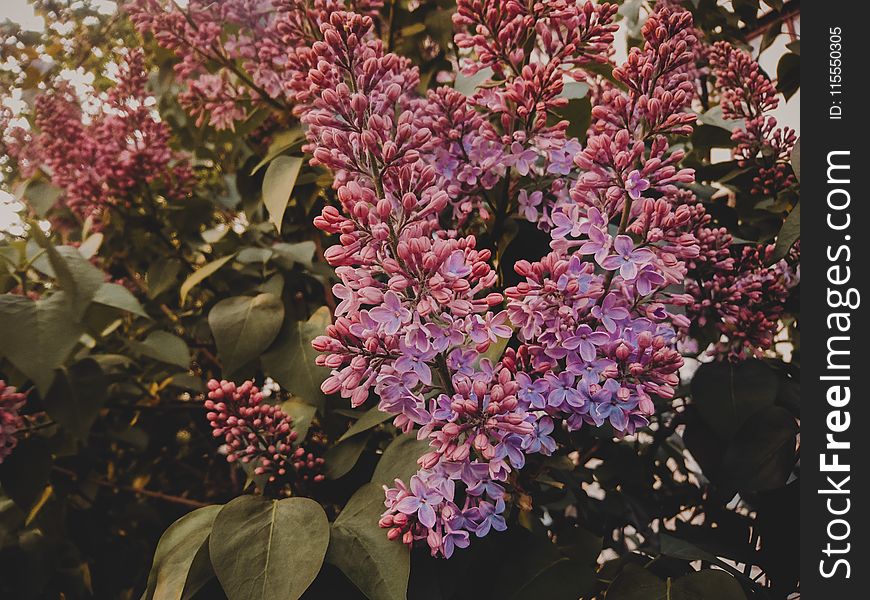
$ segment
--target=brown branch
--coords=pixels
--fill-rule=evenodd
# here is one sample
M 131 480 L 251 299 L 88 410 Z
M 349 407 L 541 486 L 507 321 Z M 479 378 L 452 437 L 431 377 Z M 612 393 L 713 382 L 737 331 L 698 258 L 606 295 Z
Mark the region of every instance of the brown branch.
M 167 494 L 160 492 L 143 489 L 137 489 L 130 486 L 117 484 L 104 479 L 92 477 L 81 479 L 75 472 L 58 466 L 54 466 L 53 470 L 68 477 L 73 481 L 79 481 L 79 480 L 118 491 L 123 491 L 176 504 L 187 506 L 193 508 L 202 508 L 210 504 L 196 500 Z

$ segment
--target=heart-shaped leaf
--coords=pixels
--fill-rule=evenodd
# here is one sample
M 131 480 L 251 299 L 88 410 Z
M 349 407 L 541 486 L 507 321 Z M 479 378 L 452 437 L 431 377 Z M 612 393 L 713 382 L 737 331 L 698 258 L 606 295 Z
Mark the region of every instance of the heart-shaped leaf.
M 185 596 L 185 586 L 196 556 L 211 532 L 213 521 L 223 506 L 213 505 L 201 508 L 187 514 L 172 524 L 161 536 L 156 549 L 143 600 L 182 600 Z M 193 583 L 187 590 L 188 596 L 197 591 L 191 588 L 201 587 L 201 583 Z
M 281 329 L 284 318 L 284 305 L 280 298 L 270 293 L 263 293 L 256 296 L 238 296 L 224 299 L 217 303 L 209 313 L 208 319 L 225 372 L 230 376 L 247 363 L 260 356 L 273 342 Z
M 220 583 L 229 600 L 296 600 L 305 592 L 320 570 L 329 542 L 329 524 L 325 513 L 319 504 L 307 498 L 296 497 L 279 500 L 268 500 L 258 496 L 243 496 L 235 499 L 222 508 L 215 519 L 209 539 L 209 551 L 213 567 Z
M 399 542 L 387 540 L 386 531 L 378 526 L 378 521 L 384 509 L 384 492 L 380 486 L 370 483 L 360 488 L 351 498 L 334 523 L 326 560 L 337 567 L 371 600 L 405 600 L 410 573 L 410 554 L 407 546 Z

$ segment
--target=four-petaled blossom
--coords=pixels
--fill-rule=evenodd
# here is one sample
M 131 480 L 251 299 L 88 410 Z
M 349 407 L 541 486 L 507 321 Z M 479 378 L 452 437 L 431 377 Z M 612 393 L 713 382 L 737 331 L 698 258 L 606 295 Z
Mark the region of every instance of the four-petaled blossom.
M 629 173 L 625 183 L 625 188 L 631 199 L 636 200 L 640 199 L 642 192 L 650 188 L 650 184 L 649 180 L 643 178 L 638 170 L 634 170 Z
M 628 281 L 633 280 L 637 276 L 638 268 L 648 263 L 653 260 L 655 256 L 653 252 L 646 248 L 635 248 L 633 242 L 630 237 L 624 235 L 620 235 L 615 238 L 614 245 L 615 254 L 610 255 L 602 259 L 599 263 L 604 268 L 608 270 L 619 270 L 621 277 Z

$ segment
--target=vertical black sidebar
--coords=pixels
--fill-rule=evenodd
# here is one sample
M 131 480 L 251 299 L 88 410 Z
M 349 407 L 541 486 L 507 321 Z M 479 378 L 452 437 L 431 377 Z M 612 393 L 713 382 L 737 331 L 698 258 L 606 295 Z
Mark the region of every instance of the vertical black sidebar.
M 868 490 L 870 486 L 870 412 L 862 377 L 870 372 L 870 341 L 863 302 L 870 299 L 866 294 L 870 277 L 870 227 L 865 180 L 870 176 L 866 122 L 870 113 L 867 100 L 868 52 L 870 33 L 866 2 L 835 0 L 809 0 L 801 3 L 801 327 L 801 597 L 805 600 L 850 600 L 870 597 L 870 570 L 866 562 Z

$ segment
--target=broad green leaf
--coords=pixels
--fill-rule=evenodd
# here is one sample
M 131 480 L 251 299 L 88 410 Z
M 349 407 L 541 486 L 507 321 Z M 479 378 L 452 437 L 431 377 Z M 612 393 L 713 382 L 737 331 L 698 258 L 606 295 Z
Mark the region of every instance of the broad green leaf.
M 254 263 L 265 263 L 272 257 L 273 251 L 267 248 L 252 247 L 248 247 L 238 251 L 237 260 L 241 263 L 245 264 Z
M 430 450 L 428 439 L 418 440 L 415 433 L 411 432 L 400 436 L 393 440 L 384 452 L 379 461 L 370 482 L 380 485 L 393 485 L 394 479 L 398 478 L 408 483 L 410 477 L 420 469 L 417 459 Z
M 89 260 L 97 254 L 104 239 L 104 235 L 98 232 L 91 235 L 78 247 L 78 251 L 84 258 Z
M 746 596 L 736 579 L 724 571 L 711 569 L 706 569 L 677 578 L 671 583 L 669 600 L 745 600 Z
M 338 440 L 340 442 L 357 434 L 373 428 L 390 419 L 393 415 L 380 411 L 377 407 L 373 407 L 364 413 Z
M 800 87 L 800 55 L 789 52 L 782 55 L 777 65 L 776 89 L 788 100 L 797 92 Z
M 303 132 L 300 126 L 277 133 L 270 144 L 266 155 L 251 171 L 251 175 L 255 174 L 264 166 L 270 163 L 274 160 L 281 154 L 299 143 L 303 136 Z
M 94 296 L 93 302 L 118 309 L 147 318 L 150 318 L 134 295 L 124 287 L 120 285 L 111 283 L 103 283 Z
M 791 211 L 784 222 L 777 236 L 774 252 L 768 262 L 770 265 L 786 257 L 793 246 L 800 236 L 800 202 L 798 202 Z
M 312 241 L 305 241 L 297 243 L 286 243 L 280 242 L 273 245 L 272 248 L 274 252 L 273 261 L 283 268 L 290 270 L 297 263 L 309 268 L 312 266 L 313 257 L 316 249 L 316 244 Z
M 44 218 L 50 209 L 55 205 L 57 201 L 63 193 L 61 189 L 45 181 L 36 180 L 28 182 L 23 192 L 23 196 L 27 203 L 34 211 L 39 218 Z
M 316 407 L 303 401 L 293 398 L 280 404 L 282 410 L 293 419 L 293 429 L 298 435 L 297 442 L 301 443 L 306 437 L 312 421 L 316 412 Z
M 333 524 L 329 547 L 326 560 L 340 569 L 369 600 L 405 600 L 410 573 L 410 554 L 408 548 L 400 542 L 387 540 L 386 531 L 378 526 L 378 522 L 384 507 L 384 491 L 378 484 L 370 483 L 361 487 L 350 499 Z
M 146 278 L 149 299 L 153 299 L 162 293 L 168 290 L 175 285 L 182 266 L 181 260 L 175 259 L 165 259 L 153 263 L 146 274 Z
M 47 392 L 54 378 L 54 371 L 64 363 L 85 330 L 70 312 L 69 301 L 66 292 L 57 292 L 37 301 L 22 296 L 12 295 L 0 295 L 0 330 L 3 334 L 0 338 L 0 353 L 34 382 L 41 393 Z
M 629 562 L 608 587 L 606 594 L 607 600 L 667 600 L 667 586 L 665 582 L 650 572 L 635 564 Z
M 659 578 L 647 570 L 630 562 L 608 588 L 606 596 L 608 600 L 745 600 L 745 596 L 739 583 L 729 574 L 720 570 L 707 569 L 666 581 Z
M 331 479 L 338 479 L 351 471 L 358 461 L 360 456 L 365 448 L 369 439 L 369 435 L 358 435 L 337 444 L 329 449 L 324 456 L 325 462 L 325 468 L 327 477 Z
M 146 337 L 145 342 L 127 341 L 131 348 L 140 354 L 168 364 L 175 365 L 187 369 L 190 365 L 191 358 L 188 346 L 181 338 L 171 333 L 163 331 L 153 331 Z
M 295 600 L 303 595 L 320 570 L 329 543 L 330 531 L 326 515 L 318 503 L 307 498 L 295 497 L 279 500 L 268 500 L 261 497 L 248 495 L 234 499 L 222 508 L 215 519 L 209 539 L 209 552 L 214 570 L 229 600 Z
M 262 365 L 265 373 L 275 379 L 282 387 L 303 400 L 322 409 L 325 399 L 319 386 L 329 374 L 329 369 L 315 365 L 315 359 L 318 353 L 310 344 L 318 336 L 323 334 L 332 320 L 328 307 L 321 307 L 306 321 L 286 321 L 274 345 L 262 357 Z
M 756 414 L 741 427 L 726 449 L 721 467 L 722 475 L 726 482 L 743 492 L 756 492 L 776 489 L 784 486 L 794 466 L 798 428 L 793 417 L 786 409 L 779 406 L 770 406 Z
M 268 293 L 263 293 L 256 296 L 238 296 L 224 299 L 217 303 L 208 314 L 208 322 L 216 342 L 219 356 L 226 374 L 231 375 L 244 365 L 260 356 L 273 342 L 281 329 L 284 318 L 284 305 L 280 298 Z
M 216 272 L 227 263 L 234 258 L 235 254 L 231 254 L 206 264 L 191 274 L 183 283 L 180 289 L 180 302 L 183 304 L 191 290 L 207 278 Z
M 593 588 L 595 584 L 595 572 L 591 565 L 564 556 L 543 532 L 533 533 L 522 527 L 517 527 L 508 532 L 501 540 L 501 544 L 506 545 L 507 549 L 502 566 L 504 575 L 493 585 L 494 596 L 512 600 L 519 600 L 527 598 L 544 598 L 555 600 L 575 600 Z
M 754 414 L 774 403 L 779 389 L 779 381 L 774 371 L 763 362 L 753 359 L 736 364 L 725 362 L 714 362 L 701 365 L 691 382 L 693 404 L 697 407 L 704 421 L 724 440 L 730 440 L 746 420 Z
M 35 224 L 32 228 L 36 242 L 44 249 L 51 267 L 51 275 L 57 280 L 62 289 L 66 292 L 72 314 L 77 319 L 81 319 L 97 291 L 103 284 L 105 280 L 104 274 L 81 255 L 77 249 L 69 246 L 55 247 Z
M 156 549 L 143 600 L 183 600 L 185 592 L 185 587 L 191 567 L 197 554 L 209 535 L 215 518 L 222 507 L 218 505 L 211 505 L 193 511 L 174 522 L 161 536 Z M 186 591 L 194 592 L 193 585 Z
M 263 182 L 263 200 L 269 215 L 269 221 L 275 225 L 276 229 L 280 233 L 284 214 L 304 159 L 300 157 L 277 156 L 268 166 Z
M 456 76 L 454 83 L 454 89 L 467 96 L 472 96 L 476 92 L 477 88 L 493 76 L 493 70 L 487 67 L 480 70 L 473 75 L 467 76 L 459 72 Z
M 72 436 L 79 440 L 87 439 L 90 429 L 107 397 L 108 383 L 98 362 L 90 358 L 86 358 L 60 371 L 49 391 L 42 397 L 42 403 L 49 415 Z

